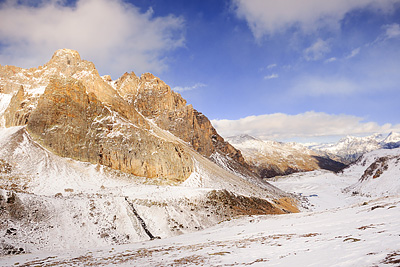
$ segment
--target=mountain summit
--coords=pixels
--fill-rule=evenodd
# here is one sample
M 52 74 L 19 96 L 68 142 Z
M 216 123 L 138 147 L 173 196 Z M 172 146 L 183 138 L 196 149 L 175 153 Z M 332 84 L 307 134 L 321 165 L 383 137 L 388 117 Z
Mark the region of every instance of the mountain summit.
M 222 157 L 227 166 L 247 175 L 252 175 L 240 152 L 228 143 L 219 135 L 205 116 L 197 111 L 160 79 L 149 73 L 137 77 L 133 72 L 125 74 L 114 82 L 109 76 L 100 77 L 93 63 L 81 59 L 79 52 L 69 49 L 57 50 L 49 62 L 37 68 L 25 69 L 9 66 L 0 66 L 0 92 L 13 95 L 12 99 L 6 98 L 3 105 L 7 107 L 1 115 L 4 125 L 8 127 L 26 125 L 26 129 L 35 140 L 48 149 L 61 156 L 103 165 L 132 174 L 151 178 L 160 177 L 173 181 L 183 181 L 193 172 L 193 163 L 189 152 L 183 148 L 183 143 L 189 143 L 191 148 L 208 158 L 213 159 Z M 158 129 L 169 131 L 172 135 L 168 137 Z
M 298 213 L 295 197 L 267 183 L 251 170 L 240 152 L 223 139 L 212 126 L 208 118 L 196 110 L 160 79 L 149 73 L 138 76 L 132 72 L 124 74 L 116 80 L 107 75 L 101 77 L 93 63 L 82 59 L 76 50 L 62 49 L 55 52 L 49 62 L 37 68 L 25 69 L 12 66 L 0 66 L 0 210 L 0 230 L 16 233 L 0 239 L 0 255 L 17 254 L 41 250 L 60 250 L 122 244 L 192 232 L 241 215 Z

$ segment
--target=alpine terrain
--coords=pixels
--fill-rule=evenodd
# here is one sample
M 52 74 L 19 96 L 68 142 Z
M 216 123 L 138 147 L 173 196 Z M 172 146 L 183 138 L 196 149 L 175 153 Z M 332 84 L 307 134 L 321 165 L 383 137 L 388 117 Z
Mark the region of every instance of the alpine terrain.
M 0 66 L 0 255 L 10 255 L 79 248 L 92 248 L 109 245 L 126 244 L 143 240 L 168 237 L 199 230 L 240 215 L 269 214 L 297 213 L 296 198 L 261 180 L 248 166 L 240 152 L 228 143 L 219 135 L 205 116 L 197 111 L 160 79 L 149 73 L 136 76 L 132 71 L 114 81 L 108 76 L 100 77 L 93 63 L 81 59 L 77 51 L 66 49 L 57 50 L 48 63 L 37 68 L 25 69 L 12 66 Z
M 353 147 L 364 147 L 359 139 L 341 140 L 347 151 L 341 163 L 333 160 L 342 148 L 319 148 L 319 153 L 298 145 L 264 141 L 245 135 L 224 139 L 214 129 L 207 117 L 197 111 L 160 79 L 149 73 L 142 74 L 126 73 L 115 81 L 109 76 L 100 76 L 93 63 L 83 60 L 75 50 L 62 49 L 55 52 L 49 62 L 37 68 L 25 69 L 12 66 L 0 66 L 0 266 L 318 266 L 400 266 L 400 159 L 399 136 L 393 133 L 387 137 L 371 137 L 368 148 L 349 150 Z

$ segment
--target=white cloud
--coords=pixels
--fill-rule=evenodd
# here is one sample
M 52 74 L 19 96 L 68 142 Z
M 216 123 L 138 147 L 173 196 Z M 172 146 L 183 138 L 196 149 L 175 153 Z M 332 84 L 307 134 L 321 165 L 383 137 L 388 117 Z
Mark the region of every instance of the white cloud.
M 314 61 L 322 59 L 326 53 L 329 53 L 331 49 L 328 41 L 325 41 L 319 38 L 316 42 L 309 47 L 304 50 L 304 56 L 306 60 L 310 61 Z
M 191 86 L 182 87 L 178 86 L 173 88 L 173 91 L 181 93 L 181 92 L 190 91 L 198 88 L 205 87 L 206 85 L 202 83 L 196 83 L 195 85 Z
M 273 74 L 265 76 L 264 75 L 264 79 L 266 79 L 266 80 L 278 78 L 280 76 L 277 74 L 273 73 Z
M 17 1 L 8 1 L 0 5 L 0 63 L 27 67 L 33 67 L 41 65 L 50 59 L 54 51 L 61 48 L 68 48 L 76 50 L 80 53 L 82 58 L 93 61 L 102 74 L 120 75 L 124 72 L 132 70 L 139 73 L 148 71 L 159 72 L 166 68 L 165 53 L 184 45 L 183 33 L 184 21 L 180 18 L 171 15 L 164 17 L 155 17 L 151 9 L 144 13 L 134 6 L 121 0 L 78 0 L 74 6 L 65 6 L 64 1 L 54 0 L 41 0 L 35 7 L 17 4 Z
M 330 63 L 338 60 L 337 59 L 336 57 L 332 57 L 330 58 L 326 60 L 325 59 L 325 63 Z
M 316 97 L 326 95 L 349 95 L 361 91 L 363 86 L 345 77 L 321 77 L 303 76 L 295 81 L 295 85 L 291 88 L 291 92 L 296 95 L 305 95 L 312 96 Z
M 400 36 L 400 25 L 396 23 L 388 25 L 385 26 L 386 32 L 386 37 L 390 39 L 391 38 L 395 38 Z
M 273 63 L 275 64 L 271 64 L 267 66 L 267 69 L 272 69 L 277 67 L 277 64 Z
M 392 125 L 390 124 L 380 125 L 374 122 L 366 122 L 360 117 L 342 114 L 338 115 L 333 115 L 321 112 L 312 111 L 294 115 L 279 113 L 255 116 L 251 116 L 236 120 L 228 120 L 224 119 L 211 121 L 213 125 L 221 135 L 226 137 L 241 134 L 248 134 L 266 140 L 286 140 L 295 138 L 310 139 L 326 136 L 334 136 L 357 135 L 369 134 L 379 132 L 385 133 L 392 131 L 400 131 L 400 125 Z
M 332 1 L 310 0 L 252 0 L 232 0 L 237 16 L 246 20 L 256 39 L 259 39 L 265 35 L 272 34 L 286 30 L 292 27 L 296 27 L 305 32 L 309 32 L 317 30 L 324 27 L 339 28 L 340 22 L 348 12 L 360 8 L 365 8 L 367 7 L 380 12 L 390 12 L 393 5 L 399 0 L 338 0 Z
M 361 47 L 357 48 L 351 51 L 350 55 L 347 56 L 346 59 L 349 59 L 354 57 L 359 54 L 359 53 L 361 49 L 359 48 Z

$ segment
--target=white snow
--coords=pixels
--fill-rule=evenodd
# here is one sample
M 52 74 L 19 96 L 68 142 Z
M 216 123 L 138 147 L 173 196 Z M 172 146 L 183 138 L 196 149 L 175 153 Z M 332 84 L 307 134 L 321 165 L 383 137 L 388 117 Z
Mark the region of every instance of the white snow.
M 9 162 L 12 167 L 11 177 L 22 180 L 28 193 L 18 193 L 20 200 L 32 210 L 38 209 L 43 219 L 33 222 L 4 221 L 8 228 L 18 229 L 16 237 L 4 234 L 0 238 L 0 243 L 11 243 L 31 253 L 29 254 L 0 257 L 0 266 L 34 265 L 41 266 L 66 266 L 70 265 L 119 266 L 292 266 L 381 266 L 390 255 L 400 261 L 400 166 L 398 158 L 400 149 L 374 151 L 364 155 L 359 161 L 340 174 L 323 171 L 294 174 L 269 180 L 274 186 L 302 197 L 302 212 L 298 214 L 257 216 L 246 216 L 219 223 L 218 217 L 205 215 L 202 210 L 191 210 L 193 203 L 201 203 L 212 189 L 225 189 L 248 195 L 250 185 L 256 196 L 257 186 L 240 179 L 193 152 L 194 172 L 181 186 L 164 186 L 152 185 L 144 178 L 128 175 L 100 166 L 59 157 L 32 141 L 23 127 L 0 128 L 0 158 Z M 365 170 L 375 161 L 383 156 L 392 157 L 388 161 L 388 168 L 379 178 L 359 181 Z M 134 204 L 138 212 L 145 220 L 152 233 L 163 239 L 150 241 L 130 211 L 125 197 Z M 169 132 L 163 132 L 153 125 L 154 132 L 167 139 L 173 138 Z M 221 155 L 213 155 L 228 171 L 230 166 Z M 0 197 L 5 200 L 10 192 L 0 188 Z M 110 121 L 120 124 L 126 123 L 111 115 Z M 352 191 L 344 188 L 355 188 L 363 194 L 352 195 Z M 0 103 L 8 101 L 1 98 Z
M 12 94 L 6 94 L 0 93 L 0 127 L 4 127 L 5 126 L 5 122 L 4 115 L 3 117 L 5 111 L 9 105 L 12 97 Z
M 400 142 L 400 134 L 395 132 L 391 132 L 383 141 L 383 143 L 389 144 L 387 143 L 393 143 Z
M 399 251 L 400 201 L 398 197 L 371 200 L 367 203 L 328 211 L 274 216 L 254 216 L 244 217 L 222 223 L 206 230 L 164 239 L 119 246 L 108 246 L 103 248 L 77 251 L 73 250 L 58 252 L 39 253 L 1 258 L 0 264 L 9 265 L 19 264 L 47 266 L 53 265 L 144 266 L 249 266 L 382 266 L 385 259 L 389 255 L 397 253 L 394 259 L 400 259 Z
M 305 208 L 315 211 L 320 211 L 337 208 L 360 202 L 365 198 L 357 197 L 352 197 L 342 192 L 344 188 L 358 182 L 358 177 L 337 175 L 329 171 L 321 170 L 314 171 L 305 173 L 298 173 L 283 177 L 269 179 L 270 183 L 285 191 L 290 192 L 303 197 L 306 199 Z
M 45 85 L 41 86 L 33 87 L 33 86 L 28 88 L 26 91 L 28 94 L 33 95 L 42 95 L 44 92 L 47 86 L 48 85 Z
M 323 171 L 293 174 L 285 177 L 277 177 L 272 181 L 273 185 L 303 197 L 303 211 L 299 214 L 255 216 L 246 216 L 220 223 L 210 228 L 190 233 L 183 228 L 174 234 L 170 232 L 170 223 L 174 220 L 185 223 L 185 227 L 210 226 L 210 219 L 201 216 L 191 217 L 191 212 L 182 207 L 197 199 L 202 199 L 210 189 L 204 188 L 194 188 L 189 186 L 204 186 L 208 179 L 202 180 L 203 175 L 208 174 L 201 162 L 197 162 L 195 171 L 184 184 L 187 187 L 159 186 L 134 186 L 121 184 L 113 189 L 106 187 L 105 192 L 101 198 L 93 196 L 90 201 L 77 195 L 58 200 L 53 198 L 46 203 L 55 210 L 54 216 L 58 216 L 66 222 L 50 232 L 61 241 L 70 245 L 61 251 L 54 237 L 53 252 L 41 252 L 0 258 L 0 265 L 14 265 L 19 264 L 47 266 L 53 265 L 138 266 L 279 266 L 382 266 L 386 262 L 400 260 L 400 220 L 400 195 L 392 194 L 385 196 L 369 196 L 347 194 L 343 189 L 357 183 L 366 168 L 375 160 L 383 156 L 400 156 L 400 149 L 375 151 L 365 155 L 363 159 L 340 174 Z M 149 227 L 162 240 L 144 241 L 123 245 L 105 245 L 104 240 L 92 233 L 110 225 L 115 225 L 116 231 L 108 232 L 118 237 L 118 231 L 129 232 L 133 241 L 147 239 L 143 232 L 132 230 L 138 222 L 131 218 L 127 211 L 126 203 L 118 196 L 126 196 L 135 203 L 138 211 L 146 220 Z M 90 216 L 84 208 L 91 203 L 97 208 L 98 225 L 89 219 L 87 227 L 80 231 L 75 222 L 58 211 L 54 207 L 67 205 L 69 212 L 74 212 L 80 216 Z M 399 183 L 399 171 L 395 162 L 389 162 L 388 170 L 386 180 L 378 178 L 374 182 L 382 181 L 384 188 Z M 80 233 L 88 241 L 84 244 L 67 235 L 68 229 Z M 19 129 L 8 129 L 8 134 L 15 133 Z M 114 214 L 118 215 L 115 223 L 111 219 Z M 80 186 L 85 185 L 87 181 L 80 181 Z M 112 203 L 108 206 L 103 208 L 106 202 Z

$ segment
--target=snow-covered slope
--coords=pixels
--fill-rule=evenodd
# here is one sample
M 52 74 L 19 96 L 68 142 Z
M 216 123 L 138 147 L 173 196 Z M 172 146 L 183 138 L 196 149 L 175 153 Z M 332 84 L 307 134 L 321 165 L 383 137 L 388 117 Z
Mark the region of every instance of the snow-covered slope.
M 395 143 L 400 142 L 400 133 L 392 132 L 388 134 L 388 135 L 383 141 L 384 144 Z
M 46 266 L 79 264 L 84 265 L 107 266 L 115 265 L 122 266 L 292 266 L 398 266 L 400 259 L 399 234 L 400 199 L 398 195 L 373 198 L 366 196 L 355 195 L 342 191 L 344 187 L 357 182 L 358 177 L 352 175 L 362 175 L 362 165 L 357 169 L 354 165 L 342 174 L 320 171 L 305 173 L 299 173 L 277 179 L 274 184 L 281 186 L 292 192 L 301 193 L 308 204 L 308 212 L 285 215 L 246 216 L 221 223 L 205 230 L 168 238 L 119 246 L 115 245 L 102 248 L 83 250 L 72 249 L 68 251 L 39 253 L 0 258 L 0 264 L 8 266 L 23 265 L 35 265 Z
M 277 186 L 302 197 L 303 212 L 299 214 L 231 217 L 229 221 L 218 223 L 220 216 L 230 215 L 225 209 L 236 202 L 225 195 L 206 188 L 141 185 L 141 187 L 127 185 L 117 179 L 95 194 L 63 192 L 63 196 L 44 196 L 0 190 L 0 206 L 14 218 L 0 221 L 4 234 L 0 239 L 0 245 L 12 254 L 28 251 L 34 254 L 0 257 L 0 266 L 29 265 L 52 266 L 56 265 L 135 266 L 155 266 L 160 265 L 183 266 L 192 265 L 215 266 L 295 266 L 383 266 L 387 264 L 396 265 L 400 259 L 398 236 L 400 209 L 399 191 L 386 191 L 399 182 L 398 158 L 400 149 L 372 151 L 339 174 L 321 170 L 276 178 L 272 183 Z M 199 186 L 212 183 L 209 171 L 200 161 L 197 173 L 187 181 L 187 186 Z M 362 178 L 365 171 L 383 157 L 391 158 L 386 162 L 388 167 L 378 178 Z M 163 239 L 144 242 L 148 237 L 130 210 L 130 203 L 134 206 L 153 235 Z M 353 194 L 353 190 L 342 190 L 346 188 L 370 189 L 368 179 L 374 179 L 374 194 Z M 11 136 L 24 128 L 7 129 L 1 136 Z M 217 199 L 231 199 L 219 206 Z M 233 207 L 229 212 L 239 209 L 241 205 Z M 84 181 L 77 179 L 77 183 L 84 185 Z M 249 201 L 245 207 L 251 210 Z M 19 216 L 23 219 L 15 220 Z
M 400 148 L 390 150 L 386 149 L 376 150 L 365 154 L 355 162 L 337 174 L 321 170 L 307 173 L 293 174 L 286 177 L 280 177 L 270 180 L 272 184 L 288 192 L 300 195 L 306 199 L 306 203 L 305 208 L 318 211 L 346 206 L 366 201 L 372 197 L 400 196 Z
M 383 149 L 374 151 L 363 155 L 360 159 L 343 172 L 347 175 L 354 175 L 358 174 L 359 179 L 356 183 L 346 188 L 346 191 L 350 192 L 353 194 L 358 194 L 372 196 L 395 195 L 400 195 L 400 148 L 388 150 Z
M 163 238 L 207 228 L 224 220 L 247 214 L 268 213 L 284 213 L 294 209 L 286 193 L 266 183 L 255 184 L 227 171 L 192 150 L 191 154 L 196 165 L 195 170 L 183 185 L 162 186 L 158 180 L 134 176 L 99 165 L 81 162 L 55 155 L 32 140 L 24 126 L 0 129 L 0 208 L 2 212 L 0 216 L 0 230 L 10 234 L 0 235 L 0 254 L 17 254 L 29 252 L 59 250 L 75 248 L 90 248 L 108 245 L 125 244 L 150 239 L 139 220 L 132 211 L 132 205 L 152 235 Z M 171 134 L 160 130 L 157 134 L 162 134 L 163 138 L 169 139 Z M 250 209 L 243 209 L 244 205 Z

